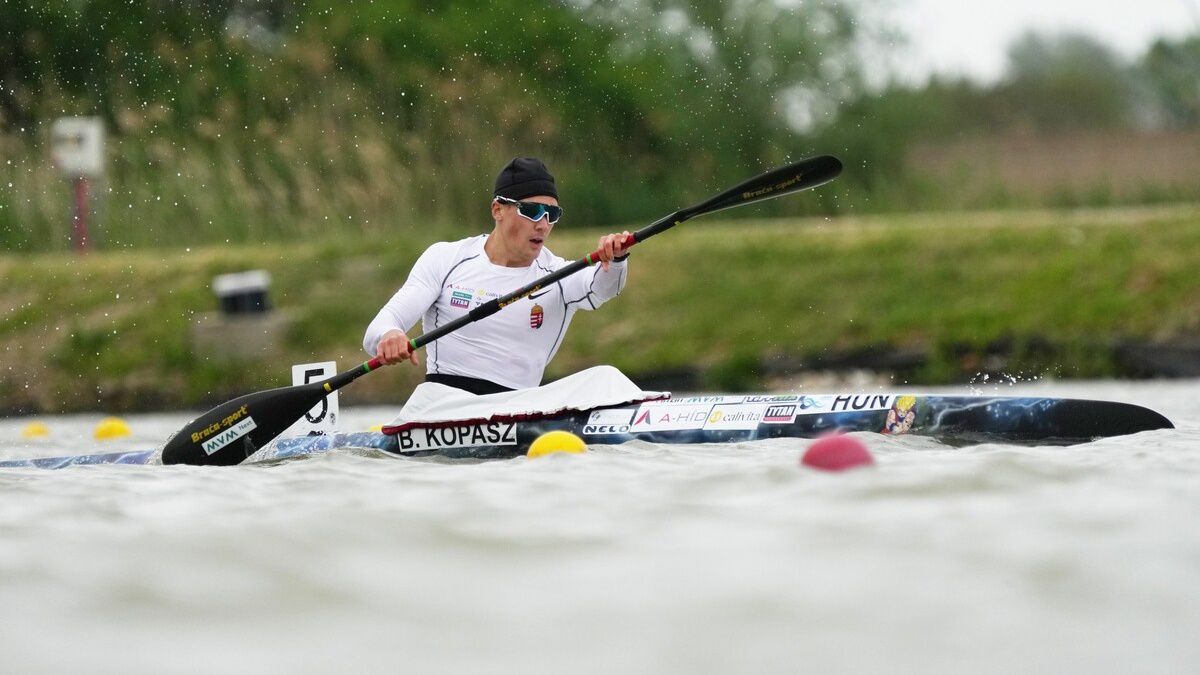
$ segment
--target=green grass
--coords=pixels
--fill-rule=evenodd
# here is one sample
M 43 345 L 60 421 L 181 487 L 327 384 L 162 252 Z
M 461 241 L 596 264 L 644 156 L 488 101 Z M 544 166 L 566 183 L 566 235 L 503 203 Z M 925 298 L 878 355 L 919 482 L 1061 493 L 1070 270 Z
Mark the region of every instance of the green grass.
M 1197 334 L 1200 329 L 1200 206 L 1128 209 L 916 214 L 856 218 L 686 223 L 636 248 L 629 285 L 620 297 L 597 312 L 580 312 L 548 375 L 552 378 L 595 363 L 611 363 L 632 374 L 700 365 L 713 388 L 749 388 L 756 383 L 749 373 L 764 356 L 803 358 L 872 346 L 928 348 L 936 357 L 920 376 L 923 382 L 957 381 L 987 344 L 1007 337 L 1014 343 L 1012 362 L 1028 374 L 1049 372 L 1061 376 L 1104 376 L 1112 373 L 1110 346 L 1125 338 L 1150 341 Z M 63 253 L 0 255 L 0 407 L 12 410 L 107 410 L 199 406 L 249 391 L 287 383 L 290 362 L 336 359 L 343 368 L 365 358 L 359 343 L 366 324 L 393 292 L 430 239 L 401 232 L 384 249 L 369 238 L 289 244 L 212 246 L 183 251 L 112 251 L 79 256 Z M 193 351 L 188 324 L 217 306 L 209 286 L 215 274 L 254 268 L 271 271 L 273 304 L 295 318 L 279 352 L 223 361 Z M 397 368 L 361 381 L 346 392 L 350 400 L 401 400 L 420 373 Z M 551 240 L 553 250 L 570 258 L 591 249 L 599 232 L 562 228 Z M 1040 340 L 1057 346 L 1048 356 Z

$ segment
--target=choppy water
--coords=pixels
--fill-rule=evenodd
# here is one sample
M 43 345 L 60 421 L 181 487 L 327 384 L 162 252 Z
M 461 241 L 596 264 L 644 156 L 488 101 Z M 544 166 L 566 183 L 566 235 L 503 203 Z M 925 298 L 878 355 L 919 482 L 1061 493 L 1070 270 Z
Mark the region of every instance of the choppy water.
M 1179 428 L 1066 448 L 946 447 L 927 439 L 862 435 L 878 461 L 873 469 L 826 475 L 798 467 L 805 440 L 687 447 L 630 444 L 573 456 L 459 465 L 336 454 L 273 466 L 227 468 L 96 466 L 55 471 L 0 469 L 0 673 L 271 672 L 755 673 L 846 672 L 1005 673 L 1200 673 L 1200 381 L 1159 383 L 1041 384 L 1001 390 L 1134 401 L 1165 413 Z M 54 436 L 39 442 L 18 439 L 25 419 L 0 420 L 0 457 L 77 453 L 98 449 L 89 436 L 99 416 L 45 418 Z M 151 448 L 186 421 L 187 415 L 132 416 L 135 436 L 99 449 Z M 343 428 L 363 428 L 391 417 L 385 410 L 345 410 Z

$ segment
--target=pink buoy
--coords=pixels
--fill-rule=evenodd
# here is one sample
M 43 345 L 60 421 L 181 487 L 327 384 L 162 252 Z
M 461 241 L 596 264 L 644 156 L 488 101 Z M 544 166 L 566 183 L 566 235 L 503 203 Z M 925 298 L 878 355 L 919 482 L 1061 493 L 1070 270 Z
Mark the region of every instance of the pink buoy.
M 827 471 L 841 471 L 861 466 L 870 465 L 874 463 L 873 457 L 863 443 L 854 437 L 842 434 L 838 434 L 821 438 L 812 444 L 801 458 L 801 464 L 816 469 Z

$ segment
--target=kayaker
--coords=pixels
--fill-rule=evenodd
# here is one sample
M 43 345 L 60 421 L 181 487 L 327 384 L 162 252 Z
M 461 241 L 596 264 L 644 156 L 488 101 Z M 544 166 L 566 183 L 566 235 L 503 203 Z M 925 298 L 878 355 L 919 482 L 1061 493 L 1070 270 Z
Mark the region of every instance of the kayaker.
M 555 180 L 541 159 L 518 156 L 505 165 L 496 178 L 490 212 L 495 225 L 491 233 L 430 246 L 417 260 L 406 281 L 369 324 L 364 339 L 364 350 L 390 364 L 406 361 L 419 366 L 418 356 L 410 350 L 408 332 L 420 319 L 425 333 L 465 314 L 475 307 L 519 288 L 569 263 L 546 249 L 545 242 L 562 215 Z M 623 290 L 627 275 L 627 254 L 621 245 L 629 232 L 604 235 L 598 242 L 601 264 L 572 275 L 509 306 L 487 318 L 468 325 L 428 345 L 427 380 L 482 394 L 539 386 L 545 368 L 561 344 L 575 310 L 594 310 Z

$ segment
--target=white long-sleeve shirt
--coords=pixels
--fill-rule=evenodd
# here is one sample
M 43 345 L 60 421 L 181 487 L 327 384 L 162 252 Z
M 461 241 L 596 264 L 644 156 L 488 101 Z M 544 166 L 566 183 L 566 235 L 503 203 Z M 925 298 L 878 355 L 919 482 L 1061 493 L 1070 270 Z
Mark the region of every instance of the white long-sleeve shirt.
M 593 310 L 622 291 L 627 276 L 627 262 L 614 262 L 606 273 L 599 264 L 567 277 L 476 322 L 467 325 L 427 345 L 427 372 L 479 378 L 515 389 L 539 386 L 547 364 L 558 350 L 575 310 Z M 456 241 L 433 244 L 418 258 L 407 280 L 369 324 L 363 342 L 365 350 L 373 357 L 384 334 L 396 328 L 406 332 L 420 319 L 425 333 L 462 316 L 478 305 L 502 296 L 570 263 L 544 248 L 532 265 L 519 269 L 492 264 L 484 249 L 488 234 Z

